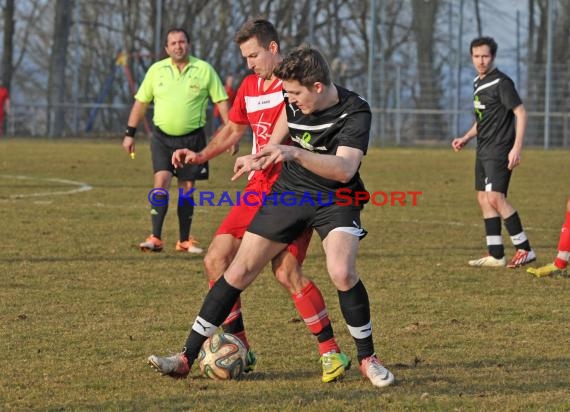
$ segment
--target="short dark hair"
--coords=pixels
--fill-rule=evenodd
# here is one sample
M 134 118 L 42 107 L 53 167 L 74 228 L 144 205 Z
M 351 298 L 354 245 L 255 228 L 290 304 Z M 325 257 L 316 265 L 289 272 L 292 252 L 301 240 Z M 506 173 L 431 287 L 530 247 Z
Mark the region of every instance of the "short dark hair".
M 168 36 L 172 33 L 176 33 L 180 32 L 184 34 L 186 39 L 189 44 L 190 42 L 190 37 L 188 33 L 185 29 L 181 28 L 170 28 L 166 34 L 165 41 L 165 46 L 169 45 L 168 44 Z
M 489 46 L 491 55 L 495 57 L 498 49 L 498 45 L 495 40 L 491 37 L 485 36 L 481 37 L 477 37 L 471 41 L 470 50 L 471 55 L 473 52 L 473 48 L 482 46 L 486 45 Z
M 255 18 L 248 21 L 242 25 L 234 37 L 234 42 L 240 45 L 252 38 L 256 37 L 260 45 L 266 49 L 268 49 L 271 42 L 275 42 L 280 52 L 280 43 L 277 31 L 272 23 L 267 20 L 260 18 Z
M 287 81 L 296 80 L 303 86 L 312 89 L 314 82 L 320 82 L 327 86 L 332 84 L 330 69 L 326 60 L 320 52 L 316 49 L 307 44 L 303 44 L 290 52 L 277 66 L 274 70 L 274 74 L 277 78 Z

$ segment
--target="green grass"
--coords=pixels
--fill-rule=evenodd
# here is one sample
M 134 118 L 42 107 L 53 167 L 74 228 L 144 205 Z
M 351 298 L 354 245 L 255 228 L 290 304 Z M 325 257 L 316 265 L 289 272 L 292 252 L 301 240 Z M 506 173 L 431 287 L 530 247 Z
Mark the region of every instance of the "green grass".
M 123 154 L 119 142 L 88 141 L 5 140 L 0 142 L 0 203 L 3 246 L 0 251 L 0 403 L 2 409 L 35 410 L 289 410 L 338 411 L 403 410 L 570 410 L 569 300 L 570 280 L 557 278 L 535 279 L 521 270 L 466 268 L 466 260 L 484 253 L 484 231 L 473 188 L 473 150 L 455 154 L 449 149 L 371 149 L 361 170 L 369 191 L 423 191 L 416 206 L 366 207 L 362 219 L 370 234 L 361 244 L 358 267 L 370 295 L 377 352 L 396 376 L 397 385 L 380 391 L 362 379 L 355 367 L 341 383 L 322 384 L 315 340 L 299 320 L 292 302 L 266 269 L 243 295 L 245 321 L 251 343 L 259 358 L 257 371 L 236 382 L 217 382 L 196 376 L 180 382 L 161 377 L 144 364 L 148 354 L 180 351 L 207 289 L 200 257 L 173 253 L 177 232 L 176 209 L 172 205 L 164 228 L 166 251 L 160 254 L 143 254 L 135 247 L 150 231 L 147 196 L 152 184 L 148 144 L 139 143 L 136 161 Z M 570 173 L 569 151 L 527 150 L 512 180 L 509 198 L 518 211 L 541 264 L 553 260 L 564 213 Z M 304 270 L 322 289 L 339 343 L 354 359 L 355 349 L 339 310 L 336 293 L 326 273 L 320 241 L 314 236 Z M 203 190 L 241 190 L 245 182 L 229 183 L 233 159 L 225 155 L 211 162 L 211 180 L 198 183 Z M 228 207 L 201 207 L 196 210 L 192 233 L 206 246 Z M 94 189 L 76 194 L 29 196 L 40 192 L 59 192 L 74 189 L 69 184 L 49 179 L 65 179 L 90 184 Z M 514 252 L 505 233 L 508 255 Z

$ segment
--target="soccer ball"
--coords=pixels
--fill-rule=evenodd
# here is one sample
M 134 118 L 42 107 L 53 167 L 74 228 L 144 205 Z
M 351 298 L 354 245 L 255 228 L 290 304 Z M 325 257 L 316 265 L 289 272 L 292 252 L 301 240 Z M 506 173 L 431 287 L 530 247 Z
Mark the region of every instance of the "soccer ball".
M 203 375 L 215 380 L 228 380 L 238 378 L 243 372 L 245 368 L 247 351 L 240 339 L 233 335 L 228 333 L 220 333 L 212 336 L 205 341 L 200 351 L 197 359 L 199 367 Z

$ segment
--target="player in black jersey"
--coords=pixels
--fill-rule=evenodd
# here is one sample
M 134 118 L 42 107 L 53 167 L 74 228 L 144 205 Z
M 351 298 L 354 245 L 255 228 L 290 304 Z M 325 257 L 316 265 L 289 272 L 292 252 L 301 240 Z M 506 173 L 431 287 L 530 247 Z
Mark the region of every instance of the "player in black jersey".
M 479 204 L 483 214 L 488 252 L 488 256 L 469 261 L 469 266 L 502 267 L 517 268 L 536 260 L 536 256 L 530 245 L 517 212 L 506 198 L 512 170 L 520 164 L 523 142 L 527 120 L 526 111 L 511 79 L 493 65 L 498 46 L 492 37 L 478 37 L 471 42 L 470 49 L 473 64 L 478 74 L 474 81 L 474 106 L 475 122 L 463 137 L 453 139 L 452 148 L 458 153 L 472 138 L 477 137 L 475 173 L 475 187 Z M 505 256 L 501 233 L 501 219 L 503 221 L 516 251 L 514 257 L 507 263 Z
M 314 227 L 322 239 L 329 274 L 337 289 L 341 310 L 355 343 L 361 372 L 374 386 L 384 387 L 394 383 L 394 377 L 377 358 L 374 349 L 368 294 L 356 271 L 356 257 L 360 241 L 366 234 L 360 223 L 361 200 L 358 196 L 366 190 L 358 172 L 368 145 L 371 120 L 369 104 L 355 93 L 333 84 L 327 62 L 317 50 L 303 45 L 289 54 L 275 69 L 274 74 L 282 80 L 286 106 L 275 127 L 272 138 L 290 133 L 294 144 L 290 146 L 268 144 L 258 154 L 241 157 L 236 164 L 236 177 L 253 169 L 259 169 L 274 163 L 283 162 L 282 172 L 245 234 L 235 258 L 223 275 L 209 291 L 190 332 L 182 355 L 188 368 L 194 362 L 204 341 L 215 332 L 227 316 L 241 292 L 251 284 L 267 263 L 309 227 Z M 161 370 L 166 374 L 175 375 L 180 362 L 172 362 L 172 370 Z M 336 203 L 338 189 L 343 189 L 343 206 Z M 348 193 L 353 196 L 354 202 L 345 202 Z

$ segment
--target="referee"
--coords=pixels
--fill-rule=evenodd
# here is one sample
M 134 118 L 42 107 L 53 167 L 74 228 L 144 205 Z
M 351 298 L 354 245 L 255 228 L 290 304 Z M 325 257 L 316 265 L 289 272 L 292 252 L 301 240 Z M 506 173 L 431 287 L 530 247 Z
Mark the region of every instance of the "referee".
M 185 148 L 198 152 L 207 145 L 204 129 L 208 99 L 212 100 L 220 112 L 223 122 L 226 123 L 228 114 L 228 96 L 218 75 L 210 64 L 189 54 L 189 35 L 183 28 L 173 28 L 167 32 L 165 50 L 169 57 L 153 64 L 149 69 L 135 96 L 135 100 L 129 116 L 122 146 L 132 157 L 135 152 L 135 138 L 136 127 L 143 118 L 150 103 L 154 102 L 153 124 L 154 128 L 151 145 L 155 195 L 150 210 L 152 226 L 152 233 L 139 245 L 142 251 L 152 251 L 159 252 L 163 249 L 162 232 L 163 223 L 168 210 L 168 192 L 173 174 L 178 178 L 178 187 L 185 193 L 195 187 L 195 181 L 208 179 L 208 164 L 190 165 L 175 169 L 170 162 L 174 150 Z M 178 203 L 179 237 L 174 250 L 195 253 L 202 253 L 203 249 L 197 246 L 197 242 L 190 234 L 194 205 L 192 201 L 186 200 Z

